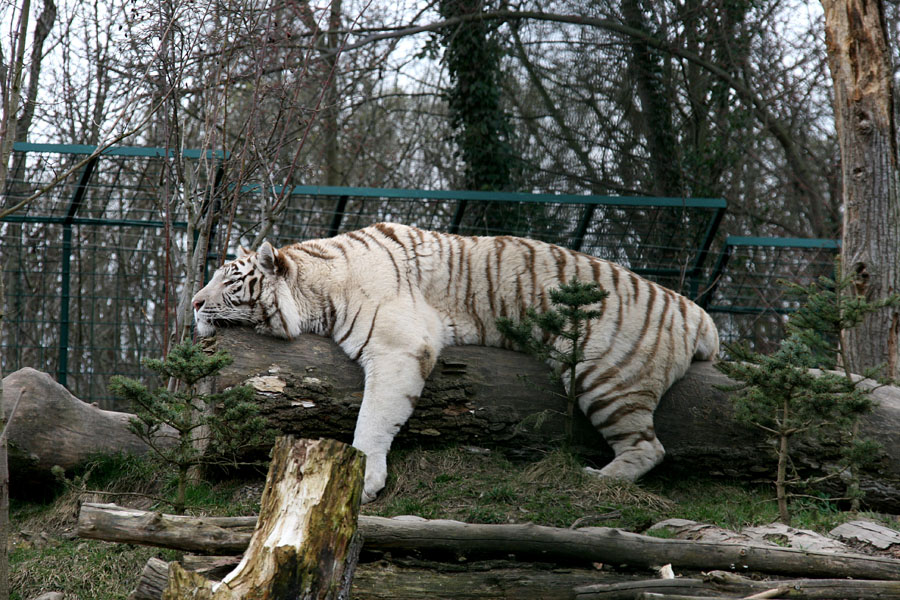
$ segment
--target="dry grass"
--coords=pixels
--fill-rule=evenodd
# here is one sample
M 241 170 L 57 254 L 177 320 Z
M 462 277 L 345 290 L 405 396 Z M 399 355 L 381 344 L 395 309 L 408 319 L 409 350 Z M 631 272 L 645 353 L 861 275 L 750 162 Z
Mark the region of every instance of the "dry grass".
M 666 511 L 673 507 L 670 501 L 628 482 L 605 482 L 586 474 L 572 456 L 564 452 L 554 452 L 534 464 L 513 464 L 497 453 L 471 448 L 453 448 L 443 450 L 397 453 L 391 456 L 388 485 L 377 501 L 363 508 L 364 513 L 387 516 L 413 514 L 429 518 L 450 518 L 470 522 L 497 523 L 531 522 L 548 525 L 566 527 L 585 519 L 619 526 L 633 521 L 642 522 L 652 513 Z

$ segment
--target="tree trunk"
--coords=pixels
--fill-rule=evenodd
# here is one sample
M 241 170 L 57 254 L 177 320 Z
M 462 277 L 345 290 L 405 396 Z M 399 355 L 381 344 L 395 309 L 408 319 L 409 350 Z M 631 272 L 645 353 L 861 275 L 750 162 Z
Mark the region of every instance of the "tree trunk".
M 900 198 L 896 128 L 894 119 L 891 58 L 882 0 L 821 0 L 824 7 L 827 54 L 834 85 L 835 123 L 840 146 L 843 202 L 843 228 L 842 259 L 844 272 L 856 275 L 856 292 L 871 300 L 883 298 L 900 289 Z M 898 336 L 900 332 L 900 311 L 896 308 L 887 308 L 868 316 L 861 326 L 844 334 L 852 370 L 857 373 L 880 364 L 887 364 L 887 375 L 896 378 L 900 375 Z
M 216 586 L 196 573 L 189 573 L 176 563 L 170 564 L 168 585 L 163 595 L 164 600 L 184 600 L 201 597 L 219 600 L 246 598 L 277 600 L 346 598 L 362 541 L 356 533 L 364 470 L 364 457 L 359 451 L 333 440 L 299 440 L 287 435 L 276 440 L 256 528 L 241 563 Z
M 644 568 L 668 564 L 685 569 L 723 569 L 817 577 L 850 577 L 868 579 L 900 580 L 900 560 L 851 554 L 784 548 L 772 545 L 741 543 L 723 543 L 651 537 L 610 528 L 589 527 L 576 530 L 525 524 L 492 525 L 470 524 L 447 520 L 393 519 L 363 515 L 358 518 L 366 549 L 387 551 L 395 555 L 412 552 L 449 559 L 454 563 L 483 557 L 522 558 L 566 564 L 589 564 L 595 562 Z M 82 537 L 112 541 L 166 546 L 184 550 L 188 547 L 173 545 L 172 540 L 188 540 L 193 551 L 206 546 L 206 552 L 222 553 L 220 540 L 229 536 L 209 528 L 216 520 L 209 518 L 176 517 L 104 505 L 86 503 L 82 506 L 77 533 Z M 180 536 L 174 532 L 184 528 Z

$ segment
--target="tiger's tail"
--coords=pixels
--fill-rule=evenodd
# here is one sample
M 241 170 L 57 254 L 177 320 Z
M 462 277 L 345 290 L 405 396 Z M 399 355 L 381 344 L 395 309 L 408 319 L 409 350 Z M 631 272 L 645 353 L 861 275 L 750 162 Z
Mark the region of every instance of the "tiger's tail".
M 719 340 L 717 328 L 713 320 L 706 311 L 702 311 L 702 316 L 698 331 L 698 336 L 695 350 L 693 360 L 699 361 L 713 360 L 719 352 Z

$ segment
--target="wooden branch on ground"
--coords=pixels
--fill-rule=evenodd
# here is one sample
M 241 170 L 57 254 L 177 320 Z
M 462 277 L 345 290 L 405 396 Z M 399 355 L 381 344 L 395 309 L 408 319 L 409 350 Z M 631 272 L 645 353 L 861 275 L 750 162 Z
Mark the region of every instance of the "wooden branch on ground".
M 365 457 L 358 451 L 333 440 L 297 440 L 287 435 L 276 441 L 261 504 L 260 516 L 242 561 L 219 583 L 215 584 L 199 574 L 187 571 L 176 562 L 169 565 L 167 586 L 162 596 L 164 600 L 185 600 L 202 597 L 218 600 L 236 600 L 249 597 L 269 600 L 347 598 L 362 541 L 357 532 L 357 519 L 361 496 Z
M 77 527 L 78 535 L 85 538 L 168 548 L 192 552 L 212 554 L 239 554 L 246 550 L 258 517 L 197 517 L 178 515 L 124 508 L 114 504 L 83 503 L 80 510 Z
M 779 591 L 776 597 L 808 600 L 845 599 L 868 600 L 900 600 L 900 581 L 890 580 L 808 579 L 799 579 L 764 581 L 752 580 L 729 572 L 715 571 L 707 574 L 703 579 L 690 578 L 660 579 L 591 585 L 576 589 L 576 599 L 581 600 L 633 600 L 641 594 L 647 599 L 699 597 L 747 597 L 775 589 Z
M 365 540 L 366 548 L 390 551 L 413 551 L 453 557 L 497 556 L 506 558 L 510 555 L 533 558 L 543 561 L 589 564 L 594 562 L 648 568 L 671 563 L 675 568 L 704 570 L 717 569 L 814 577 L 845 577 L 900 580 L 900 560 L 843 553 L 817 552 L 750 544 L 699 542 L 689 540 L 663 539 L 607 528 L 562 529 L 529 524 L 491 525 L 467 524 L 454 521 L 392 519 L 364 515 L 359 517 L 359 526 Z M 82 507 L 78 525 L 78 534 L 83 537 L 113 541 L 159 545 L 154 542 L 155 531 L 139 531 L 142 522 L 148 519 L 147 513 L 106 505 L 85 503 Z M 171 542 L 185 539 L 188 534 L 178 535 L 174 531 L 186 526 L 190 532 L 208 532 L 212 519 L 201 519 L 206 527 L 193 526 L 185 517 L 174 518 L 158 514 L 153 517 L 154 529 L 160 532 L 158 539 L 168 547 L 176 547 Z M 210 536 L 207 553 L 223 553 L 220 538 L 233 544 L 234 540 L 223 528 Z M 202 544 L 195 538 L 190 545 L 195 552 Z
M 519 600 L 570 600 L 574 598 L 574 589 L 586 585 L 607 582 L 620 577 L 607 571 L 574 568 L 552 569 L 545 565 L 521 565 L 517 566 L 475 563 L 458 565 L 448 570 L 403 566 L 383 561 L 357 564 L 349 597 L 369 600 L 438 600 L 445 598 L 456 600 L 484 600 L 500 598 L 515 598 Z M 156 558 L 150 558 L 136 588 L 128 600 L 159 600 L 168 580 L 168 563 Z

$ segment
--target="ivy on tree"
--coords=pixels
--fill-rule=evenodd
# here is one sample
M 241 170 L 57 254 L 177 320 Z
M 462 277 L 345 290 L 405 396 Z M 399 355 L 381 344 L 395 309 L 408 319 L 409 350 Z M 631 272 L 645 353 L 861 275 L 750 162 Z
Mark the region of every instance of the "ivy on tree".
M 584 353 L 585 329 L 587 322 L 602 316 L 601 303 L 608 294 L 597 282 L 583 282 L 573 278 L 568 282 L 549 290 L 550 302 L 555 308 L 540 313 L 533 308 L 529 308 L 521 321 L 515 322 L 508 318 L 497 318 L 496 325 L 501 334 L 508 338 L 519 349 L 554 365 L 554 377 L 563 381 L 567 391 L 567 406 L 565 430 L 567 443 L 571 443 L 574 409 L 577 402 L 576 375 L 576 366 L 585 360 Z M 561 338 L 564 342 L 561 346 L 554 343 Z
M 787 524 L 790 519 L 788 504 L 790 489 L 812 483 L 797 476 L 790 457 L 792 440 L 802 436 L 830 437 L 839 443 L 843 454 L 839 468 L 827 477 L 843 476 L 847 481 L 847 494 L 853 509 L 858 509 L 861 496 L 857 473 L 877 456 L 877 444 L 859 438 L 858 425 L 860 416 L 872 410 L 871 385 L 862 382 L 866 378 L 878 380 L 883 368 L 876 367 L 856 376 L 849 372 L 841 333 L 859 325 L 868 314 L 888 305 L 900 306 L 900 294 L 873 303 L 854 293 L 854 277 L 842 277 L 838 262 L 835 279 L 824 277 L 807 286 L 783 282 L 792 294 L 801 299 L 801 306 L 787 324 L 788 335 L 771 355 L 760 354 L 743 345 L 728 346 L 733 361 L 715 364 L 721 372 L 741 383 L 725 389 L 736 392 L 734 398 L 737 418 L 762 429 L 773 443 L 777 460 L 775 486 L 780 518 Z
M 442 30 L 440 34 L 444 48 L 444 61 L 447 66 L 450 82 L 445 94 L 449 110 L 450 121 L 459 154 L 465 163 L 465 188 L 475 190 L 506 190 L 512 187 L 516 168 L 521 162 L 513 146 L 514 130 L 502 107 L 501 65 L 503 52 L 496 29 L 498 25 L 487 20 L 473 19 Z M 469 16 L 483 12 L 486 4 L 484 0 L 440 0 L 437 8 L 444 19 Z
M 225 351 L 207 355 L 199 345 L 187 341 L 173 347 L 164 359 L 144 359 L 143 364 L 163 379 L 173 383 L 168 387 L 161 387 L 151 390 L 136 380 L 120 376 L 111 378 L 110 387 L 114 394 L 132 403 L 136 415 L 130 420 L 129 429 L 151 447 L 153 456 L 166 466 L 174 468 L 177 474 L 176 497 L 172 504 L 178 515 L 184 512 L 188 472 L 193 466 L 235 464 L 242 450 L 270 444 L 274 436 L 265 419 L 259 415 L 250 386 L 237 386 L 216 394 L 203 394 L 197 386 L 202 379 L 215 375 L 233 361 Z M 175 443 L 161 443 L 164 439 L 173 437 Z M 202 440 L 209 442 L 204 450 L 199 447 Z M 205 410 L 209 406 L 216 410 Z

